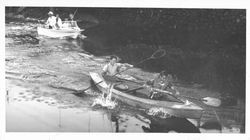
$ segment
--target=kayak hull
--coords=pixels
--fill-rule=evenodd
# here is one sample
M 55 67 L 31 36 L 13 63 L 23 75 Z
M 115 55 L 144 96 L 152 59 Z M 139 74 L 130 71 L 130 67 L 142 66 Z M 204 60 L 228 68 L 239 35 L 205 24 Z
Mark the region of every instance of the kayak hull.
M 156 108 L 161 108 L 165 110 L 168 114 L 178 117 L 185 118 L 199 119 L 201 118 L 203 113 L 203 109 L 197 105 L 191 102 L 187 105 L 185 103 L 166 101 L 154 100 L 147 98 L 143 98 L 139 97 L 120 91 L 116 89 L 111 89 L 112 94 L 112 98 L 113 97 L 125 103 L 135 107 L 147 109 Z M 90 76 L 95 83 L 97 83 L 103 80 L 104 81 L 97 85 L 98 89 L 103 92 L 106 93 L 108 92 L 108 85 L 106 81 L 104 80 L 102 76 L 97 73 L 91 72 L 90 71 Z
M 78 36 L 82 34 L 80 33 L 84 30 L 74 29 L 50 29 L 39 27 L 37 27 L 38 36 L 39 35 L 40 35 L 52 38 L 74 38 L 74 39 L 78 37 Z

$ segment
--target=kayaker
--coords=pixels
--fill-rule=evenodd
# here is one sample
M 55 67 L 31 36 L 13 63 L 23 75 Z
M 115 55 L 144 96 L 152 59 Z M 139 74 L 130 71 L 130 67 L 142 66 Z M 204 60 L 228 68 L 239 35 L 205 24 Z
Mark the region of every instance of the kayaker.
M 53 29 L 56 28 L 56 18 L 57 17 L 53 16 L 53 12 L 51 11 L 49 11 L 48 16 L 49 16 L 46 22 L 46 27 L 47 25 L 49 29 Z
M 163 89 L 163 90 L 167 88 L 172 88 L 172 85 L 173 79 L 170 73 L 169 75 L 168 73 L 167 77 L 165 71 L 162 71 L 159 75 L 159 76 L 154 79 L 154 86 L 157 88 Z
M 168 74 L 166 77 L 166 72 L 164 71 L 162 71 L 156 78 L 147 82 L 147 85 L 149 85 L 153 88 L 155 88 L 163 90 L 168 90 L 172 91 L 177 94 L 178 94 L 174 89 L 172 82 L 173 82 L 173 79 L 171 74 Z M 151 98 L 155 98 L 153 97 L 157 94 L 161 94 L 153 90 L 151 91 L 150 92 L 149 97 Z
M 115 75 L 129 67 L 133 67 L 133 65 L 117 63 L 118 59 L 116 56 L 111 56 L 110 58 L 110 62 L 103 67 L 103 70 L 102 75 L 105 80 L 109 82 L 109 86 L 108 91 L 109 95 L 107 96 L 109 100 L 110 98 L 111 100 L 111 94 L 112 96 L 111 88 L 112 90 L 114 86 L 125 89 L 128 87 L 125 85 L 121 84 L 122 80 L 118 79 Z
M 111 56 L 110 58 L 110 62 L 103 67 L 103 69 L 102 76 L 103 76 L 110 79 L 110 80 L 113 79 L 114 79 L 114 75 L 115 75 L 121 71 L 121 70 L 125 70 L 126 67 L 133 67 L 133 65 L 125 64 L 117 63 L 118 59 L 116 56 Z
M 60 29 L 62 26 L 62 21 L 60 17 L 59 18 L 59 14 L 56 14 L 56 25 L 57 29 Z

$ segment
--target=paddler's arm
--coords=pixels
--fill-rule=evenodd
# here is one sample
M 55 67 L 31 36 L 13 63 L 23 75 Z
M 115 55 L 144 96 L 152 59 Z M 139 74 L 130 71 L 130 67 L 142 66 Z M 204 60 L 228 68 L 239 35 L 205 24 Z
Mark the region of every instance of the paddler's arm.
M 45 25 L 48 25 L 50 21 L 50 18 L 48 18 L 45 23 Z
M 173 95 L 179 95 L 180 94 L 178 90 L 177 91 L 176 87 L 172 86 L 170 89 L 167 85 L 166 87 L 163 87 L 163 90 L 171 92 Z
M 117 71 L 118 73 L 122 71 L 126 71 L 125 70 L 133 67 L 133 65 L 127 63 L 121 64 L 122 63 L 117 63 L 118 67 Z
M 101 72 L 102 76 L 105 76 L 107 73 L 108 69 L 108 65 L 107 64 L 103 67 L 102 74 Z
M 135 67 L 133 65 L 126 63 L 122 64 L 126 67 L 130 68 Z

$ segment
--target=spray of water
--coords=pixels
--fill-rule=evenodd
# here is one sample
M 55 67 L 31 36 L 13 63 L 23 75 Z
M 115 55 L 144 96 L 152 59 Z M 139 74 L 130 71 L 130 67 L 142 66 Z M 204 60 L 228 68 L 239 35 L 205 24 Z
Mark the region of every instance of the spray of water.
M 103 96 L 105 95 L 103 92 L 103 94 L 95 99 L 92 105 L 92 106 L 96 106 L 99 105 L 106 108 L 110 109 L 114 109 L 116 107 L 117 103 L 117 102 L 111 100 L 111 95 L 110 93 L 107 97 Z
M 152 108 L 148 110 L 147 114 L 152 116 L 156 116 L 162 118 L 169 118 L 173 116 L 174 115 L 171 115 L 168 111 L 163 108 Z

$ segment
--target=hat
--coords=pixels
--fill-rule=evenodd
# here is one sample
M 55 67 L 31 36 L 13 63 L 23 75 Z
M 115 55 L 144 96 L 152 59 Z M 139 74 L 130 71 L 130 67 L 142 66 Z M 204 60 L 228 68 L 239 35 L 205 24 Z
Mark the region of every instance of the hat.
M 51 11 L 49 11 L 48 15 L 53 15 L 53 12 Z

